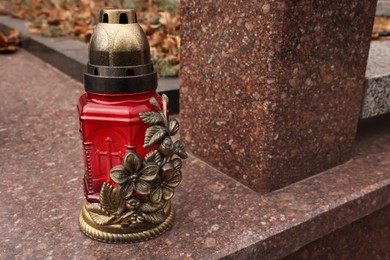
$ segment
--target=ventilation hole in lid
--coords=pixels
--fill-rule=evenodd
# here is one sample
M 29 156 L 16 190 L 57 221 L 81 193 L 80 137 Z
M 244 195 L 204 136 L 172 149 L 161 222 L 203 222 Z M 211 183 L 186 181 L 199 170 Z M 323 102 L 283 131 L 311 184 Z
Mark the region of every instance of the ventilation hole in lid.
M 126 76 L 133 76 L 134 74 L 134 70 L 132 69 L 127 69 L 126 72 Z
M 102 22 L 104 23 L 108 23 L 108 15 L 106 12 L 103 16 L 103 18 Z
M 99 72 L 97 68 L 95 68 L 94 71 L 94 75 L 99 75 Z
M 128 18 L 126 13 L 121 13 L 119 17 L 119 23 L 122 24 L 127 24 L 128 22 Z

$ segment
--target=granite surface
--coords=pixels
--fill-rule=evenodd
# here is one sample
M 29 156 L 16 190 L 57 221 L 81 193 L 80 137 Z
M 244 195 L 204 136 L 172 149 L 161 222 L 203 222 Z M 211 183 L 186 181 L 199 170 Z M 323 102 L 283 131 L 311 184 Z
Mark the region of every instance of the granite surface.
M 296 252 L 283 259 L 285 260 L 298 260 L 309 259 L 311 260 L 320 259 L 390 259 L 390 224 L 390 207 L 388 206 L 366 217 L 352 223 L 326 236 L 307 245 Z
M 295 1 L 241 1 L 217 1 L 181 0 L 182 24 L 181 69 L 181 103 L 182 136 L 189 150 L 218 169 L 260 193 L 275 190 L 344 162 L 350 158 L 358 121 L 363 83 L 373 19 L 375 12 L 375 0 L 354 2 L 317 0 Z
M 173 200 L 177 216 L 173 229 L 153 241 L 136 244 L 115 245 L 96 242 L 84 236 L 79 230 L 77 222 L 83 199 L 82 183 L 83 169 L 81 142 L 78 131 L 78 120 L 75 106 L 82 91 L 80 84 L 25 51 L 21 50 L 13 55 L 0 55 L 0 72 L 1 76 L 0 87 L 0 162 L 0 226 L 1 234 L 0 259 L 198 259 L 239 258 L 275 259 L 286 256 L 313 241 L 358 219 L 390 204 L 390 127 L 387 118 L 374 122 L 368 122 L 359 134 L 353 158 L 347 163 L 269 194 L 262 196 L 193 156 L 186 160 L 183 166 L 183 181 Z
M 361 118 L 367 118 L 383 114 L 390 112 L 390 41 L 381 41 L 379 42 L 371 42 L 367 65 L 366 76 L 366 80 L 364 85 L 363 100 L 361 112 Z

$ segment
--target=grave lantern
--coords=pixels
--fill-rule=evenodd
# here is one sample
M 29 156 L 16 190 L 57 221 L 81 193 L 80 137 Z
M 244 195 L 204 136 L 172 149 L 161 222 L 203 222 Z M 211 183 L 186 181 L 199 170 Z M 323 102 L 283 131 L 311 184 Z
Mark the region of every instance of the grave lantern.
M 179 127 L 178 120 L 168 118 L 168 97 L 164 95 L 160 97 L 157 93 L 157 75 L 151 62 L 149 45 L 145 34 L 138 23 L 135 11 L 130 9 L 103 9 L 100 14 L 100 20 L 93 33 L 89 47 L 89 61 L 84 75 L 85 93 L 79 99 L 78 108 L 85 166 L 84 184 L 85 200 L 80 214 L 79 221 L 81 231 L 89 237 L 105 242 L 120 243 L 144 241 L 156 237 L 170 228 L 174 218 L 174 212 L 171 201 L 175 189 L 181 181 L 181 158 L 188 157 L 180 141 L 173 142 L 171 137 L 177 133 Z

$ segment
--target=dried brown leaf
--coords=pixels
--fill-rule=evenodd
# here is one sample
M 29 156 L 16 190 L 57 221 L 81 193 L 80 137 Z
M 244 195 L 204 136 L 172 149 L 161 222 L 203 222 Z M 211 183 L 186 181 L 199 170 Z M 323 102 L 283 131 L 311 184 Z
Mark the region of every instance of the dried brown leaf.
M 149 41 L 150 46 L 155 47 L 153 46 L 161 45 L 163 43 L 164 39 L 164 35 L 159 32 L 155 32 L 151 37 L 151 39 Z
M 19 40 L 18 38 L 19 32 L 16 28 L 11 28 L 8 33 L 7 35 L 0 32 L 0 51 L 13 52 L 17 50 L 18 50 L 18 46 Z
M 7 40 L 5 35 L 0 32 L 0 49 L 3 48 L 7 47 Z

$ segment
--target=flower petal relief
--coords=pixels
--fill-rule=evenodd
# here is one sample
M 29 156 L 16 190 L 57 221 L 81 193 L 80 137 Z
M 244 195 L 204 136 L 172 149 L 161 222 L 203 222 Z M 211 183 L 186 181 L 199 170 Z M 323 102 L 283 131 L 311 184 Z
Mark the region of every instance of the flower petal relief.
M 165 164 L 162 168 L 162 177 L 156 186 L 155 185 L 151 194 L 151 200 L 155 203 L 159 203 L 163 199 L 166 201 L 172 198 L 174 194 L 174 189 L 180 184 L 182 177 L 180 170 L 181 162 L 179 167 L 176 165 L 179 160 L 173 160 L 173 162 L 169 162 Z
M 148 195 L 151 191 L 151 187 L 149 183 L 155 179 L 159 171 L 159 167 L 156 163 L 150 162 L 143 164 L 142 159 L 137 153 L 133 151 L 129 151 L 123 160 L 123 164 L 114 167 L 110 172 L 110 176 L 113 181 L 119 185 L 122 193 L 125 199 L 130 198 L 133 194 L 135 192 L 140 195 Z

